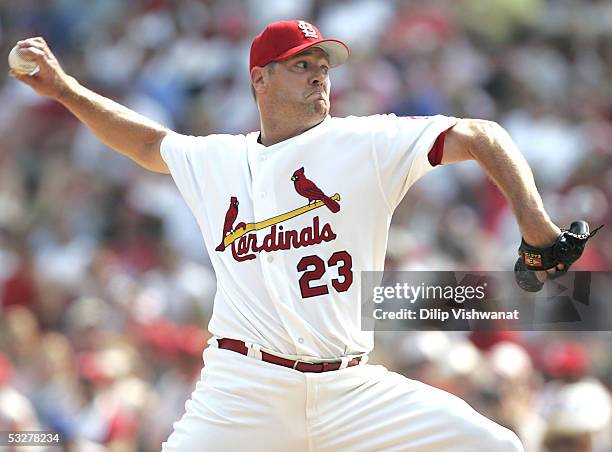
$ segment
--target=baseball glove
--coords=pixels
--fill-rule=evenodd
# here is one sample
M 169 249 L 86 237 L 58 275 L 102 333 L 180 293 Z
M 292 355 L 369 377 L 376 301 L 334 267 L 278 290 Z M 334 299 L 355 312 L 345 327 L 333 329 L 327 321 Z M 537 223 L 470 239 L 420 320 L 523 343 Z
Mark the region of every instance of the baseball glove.
M 590 232 L 588 222 L 580 220 L 573 222 L 568 230 L 563 230 L 553 244 L 545 248 L 540 248 L 529 245 L 522 239 L 518 252 L 519 256 L 514 268 L 515 278 L 519 286 L 525 291 L 536 292 L 542 288 L 544 283 L 537 278 L 535 271 L 543 271 L 557 267 L 560 263 L 564 267 L 549 274 L 548 278 L 556 278 L 565 274 L 573 263 L 581 257 L 587 242 L 603 225 Z

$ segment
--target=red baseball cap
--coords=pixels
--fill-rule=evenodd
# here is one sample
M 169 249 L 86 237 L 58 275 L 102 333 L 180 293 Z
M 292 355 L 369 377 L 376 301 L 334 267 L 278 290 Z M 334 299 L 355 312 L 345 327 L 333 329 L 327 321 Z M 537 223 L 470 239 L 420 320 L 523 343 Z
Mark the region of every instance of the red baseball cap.
M 269 63 L 289 58 L 310 47 L 318 47 L 325 51 L 329 58 L 330 66 L 334 67 L 344 63 L 349 55 L 349 47 L 343 42 L 336 39 L 324 39 L 318 29 L 310 23 L 303 20 L 291 20 L 271 23 L 253 40 L 250 52 L 250 71 L 254 66 L 264 67 Z

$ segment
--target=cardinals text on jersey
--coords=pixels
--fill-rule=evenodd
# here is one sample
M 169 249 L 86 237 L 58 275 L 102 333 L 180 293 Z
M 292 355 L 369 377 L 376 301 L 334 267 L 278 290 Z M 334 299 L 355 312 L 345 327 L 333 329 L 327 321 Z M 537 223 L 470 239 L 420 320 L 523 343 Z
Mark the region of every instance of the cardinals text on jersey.
M 332 212 L 337 214 L 340 210 L 340 196 L 337 192 L 331 198 L 326 195 L 310 180 L 306 178 L 303 167 L 295 171 L 291 177 L 296 192 L 308 200 L 307 205 L 275 216 L 271 218 L 254 223 L 239 222 L 234 229 L 233 225 L 238 216 L 238 208 L 239 202 L 236 196 L 232 196 L 225 217 L 221 243 L 216 247 L 216 251 L 223 252 L 227 246 L 231 245 L 231 252 L 234 259 L 238 262 L 254 259 L 260 251 L 270 252 L 314 245 L 333 240 L 337 237 L 333 230 L 331 224 L 327 223 L 321 226 L 319 216 L 314 216 L 312 224 L 299 230 L 285 229 L 281 223 L 323 206 L 327 207 Z M 262 230 L 270 227 L 270 232 L 258 243 L 256 234 L 249 234 L 249 232 Z

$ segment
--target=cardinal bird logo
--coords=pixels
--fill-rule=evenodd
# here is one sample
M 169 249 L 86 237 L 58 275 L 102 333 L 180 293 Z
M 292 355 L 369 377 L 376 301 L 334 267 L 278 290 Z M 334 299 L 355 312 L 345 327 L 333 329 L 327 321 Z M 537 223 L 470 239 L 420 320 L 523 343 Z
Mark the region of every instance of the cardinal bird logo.
M 312 217 L 312 224 L 301 226 L 297 231 L 280 224 L 302 215 L 325 207 L 334 213 L 340 212 L 341 195 L 335 192 L 331 197 L 322 192 L 312 181 L 306 178 L 303 167 L 294 172 L 291 178 L 297 193 L 307 199 L 308 203 L 261 220 L 246 223 L 241 221 L 234 225 L 237 221 L 239 203 L 237 197 L 232 196 L 225 217 L 221 242 L 214 250 L 222 253 L 228 248 L 231 252 L 231 258 L 238 262 L 248 261 L 256 258 L 261 251 L 270 252 L 315 245 L 335 240 L 337 236 L 330 223 L 323 220 L 317 215 Z M 265 236 L 256 234 L 261 230 L 270 230 Z
M 238 209 L 239 203 L 237 197 L 231 196 L 230 203 L 227 212 L 226 212 L 221 243 L 216 247 L 216 251 L 224 251 L 225 249 L 224 239 L 232 231 L 232 227 L 238 215 Z
M 297 193 L 308 199 L 308 203 L 319 201 L 322 201 L 331 212 L 336 213 L 340 210 L 340 204 L 326 195 L 310 180 L 304 175 L 304 166 L 295 171 L 291 178 L 294 183 L 294 186 Z

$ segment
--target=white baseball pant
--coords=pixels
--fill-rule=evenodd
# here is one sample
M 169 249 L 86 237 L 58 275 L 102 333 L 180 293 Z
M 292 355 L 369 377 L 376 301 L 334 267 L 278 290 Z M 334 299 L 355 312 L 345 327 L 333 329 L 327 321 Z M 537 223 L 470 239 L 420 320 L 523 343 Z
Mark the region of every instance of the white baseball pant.
M 210 345 L 204 352 L 205 365 L 201 379 L 186 406 L 186 413 L 174 426 L 174 431 L 162 446 L 162 452 L 225 451 L 291 451 L 364 451 L 473 452 L 477 451 L 498 452 L 523 451 L 523 447 L 515 434 L 481 415 L 456 396 L 392 372 L 379 365 L 358 365 L 340 370 L 320 373 L 305 373 L 262 361 Z

